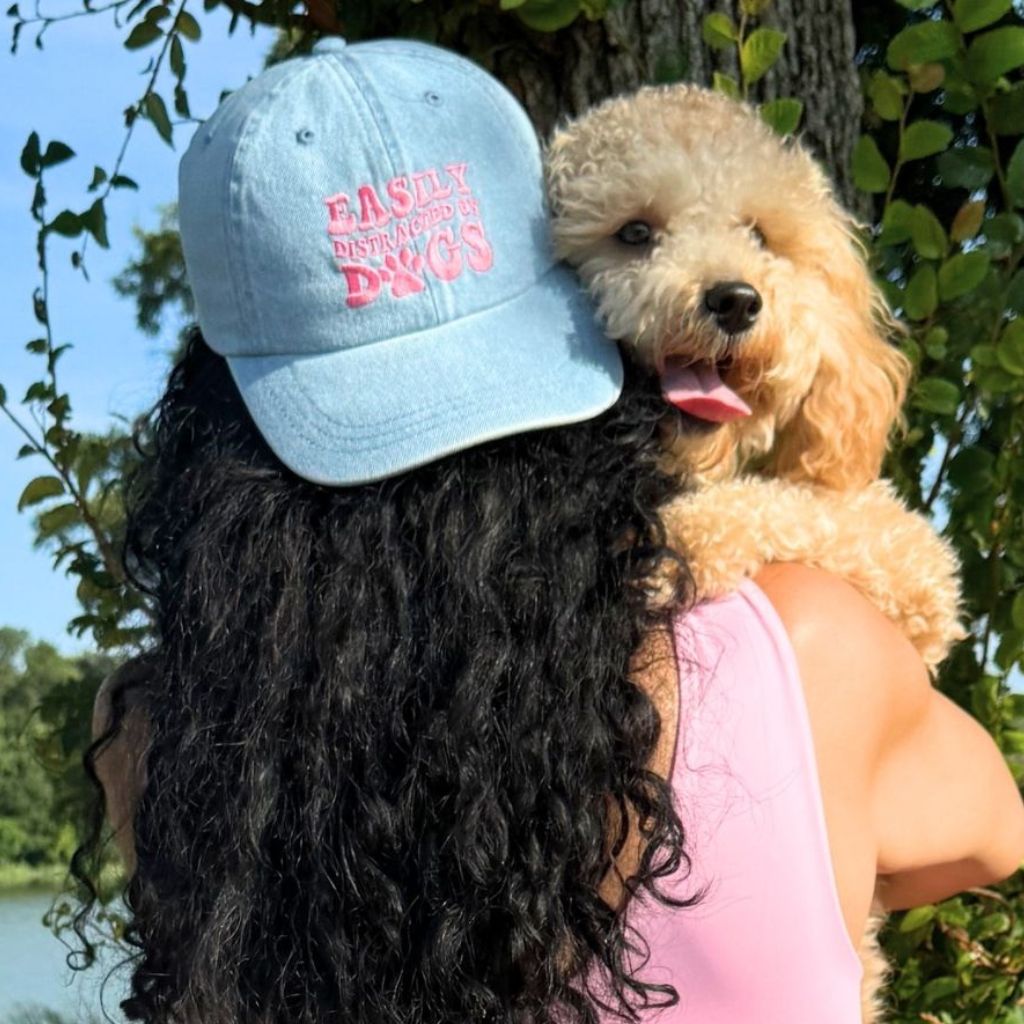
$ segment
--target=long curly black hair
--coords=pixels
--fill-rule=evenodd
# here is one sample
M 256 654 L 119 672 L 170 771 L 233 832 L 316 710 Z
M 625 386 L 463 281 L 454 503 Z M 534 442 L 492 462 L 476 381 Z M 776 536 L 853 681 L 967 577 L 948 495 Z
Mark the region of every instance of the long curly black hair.
M 157 608 L 156 642 L 138 691 L 148 728 L 147 779 L 133 819 L 136 866 L 125 893 L 133 958 L 130 995 L 121 1006 L 131 1020 L 199 1024 L 434 1024 L 594 1022 L 602 1011 L 634 1018 L 639 1007 L 675 1003 L 674 988 L 644 981 L 635 961 L 644 943 L 598 890 L 626 841 L 631 812 L 643 853 L 626 886 L 668 904 L 687 905 L 659 889 L 659 881 L 686 867 L 683 830 L 667 783 L 648 768 L 661 727 L 657 710 L 631 676 L 643 638 L 670 627 L 670 611 L 653 609 L 648 584 L 658 574 L 675 578 L 680 602 L 689 599 L 689 576 L 666 544 L 656 510 L 682 486 L 659 468 L 658 424 L 665 406 L 651 382 L 632 374 L 618 405 L 594 421 L 497 440 L 389 480 L 350 488 L 326 488 L 298 479 L 270 453 L 244 408 L 226 365 L 195 332 L 150 421 L 142 464 L 129 489 L 126 567 Z M 115 691 L 111 726 L 87 755 L 88 766 L 121 729 L 128 701 Z M 95 833 L 75 858 L 82 877 L 99 846 Z

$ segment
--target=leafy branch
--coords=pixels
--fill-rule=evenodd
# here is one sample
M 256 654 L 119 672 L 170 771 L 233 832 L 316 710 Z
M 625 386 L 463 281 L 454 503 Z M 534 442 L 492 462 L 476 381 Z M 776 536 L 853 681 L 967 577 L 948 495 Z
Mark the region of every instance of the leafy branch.
M 138 0 L 116 0 L 96 7 L 88 0 L 84 0 L 81 9 L 54 15 L 44 14 L 41 9 L 41 0 L 34 0 L 32 14 L 26 17 L 21 14 L 19 2 L 14 4 L 7 10 L 7 16 L 13 18 L 11 53 L 16 53 L 22 31 L 28 26 L 40 25 L 34 41 L 37 48 L 42 49 L 43 36 L 52 25 L 82 17 L 114 12 L 115 22 L 120 11 Z
M 41 152 L 38 134 L 32 133 L 20 157 L 23 168 L 35 181 L 31 214 L 37 225 L 37 254 L 41 283 L 33 297 L 33 313 L 44 332 L 44 337 L 27 342 L 27 350 L 46 357 L 46 378 L 30 385 L 24 401 L 42 403 L 52 422 L 48 428 L 43 421 L 40 434 L 35 434 L 8 405 L 5 392 L 0 388 L 0 409 L 27 440 L 22 456 L 41 455 L 56 475 L 35 478 L 25 489 L 19 502 L 19 509 L 65 495 L 72 499 L 72 504 L 58 506 L 45 513 L 55 531 L 70 525 L 78 518 L 88 529 L 101 556 L 105 572 L 119 584 L 124 582 L 123 571 L 109 538 L 98 521 L 72 472 L 82 437 L 67 427 L 71 409 L 69 396 L 59 390 L 56 371 L 59 359 L 70 345 L 55 346 L 49 304 L 49 272 L 47 250 L 49 237 L 57 230 L 55 223 L 46 221 L 45 170 L 73 157 L 73 151 L 63 143 L 54 140 Z
M 758 27 L 748 32 L 751 24 L 770 8 L 771 0 L 740 0 L 740 19 L 738 24 L 726 13 L 716 12 L 706 15 L 701 23 L 704 42 L 714 50 L 734 55 L 739 72 L 739 79 L 718 71 L 713 73 L 713 85 L 716 90 L 734 99 L 746 101 L 752 85 L 764 77 L 778 61 L 786 41 L 786 34 L 770 27 Z M 782 136 L 796 132 L 803 114 L 803 102 L 793 98 L 780 98 L 762 104 L 759 109 L 762 118 Z

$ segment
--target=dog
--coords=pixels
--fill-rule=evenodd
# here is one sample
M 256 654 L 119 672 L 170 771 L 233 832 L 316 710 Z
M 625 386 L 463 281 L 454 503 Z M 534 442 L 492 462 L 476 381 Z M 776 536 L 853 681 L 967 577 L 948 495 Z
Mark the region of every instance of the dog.
M 669 537 L 687 555 L 700 599 L 720 596 L 771 561 L 800 561 L 843 576 L 892 619 L 914 643 L 932 672 L 962 636 L 959 568 L 952 549 L 921 516 L 911 512 L 879 476 L 890 435 L 900 421 L 911 365 L 890 339 L 899 328 L 871 276 L 854 221 L 837 201 L 825 173 L 797 139 L 779 137 L 751 107 L 696 85 L 649 87 L 607 101 L 556 130 L 546 152 L 546 166 L 556 255 L 576 268 L 612 336 L 640 363 L 657 373 L 668 406 L 663 430 L 667 464 L 695 480 L 694 491 L 664 511 Z M 865 1022 L 878 1021 L 886 965 L 876 942 L 881 917 L 875 912 L 860 948 L 865 971 L 861 1013 Z

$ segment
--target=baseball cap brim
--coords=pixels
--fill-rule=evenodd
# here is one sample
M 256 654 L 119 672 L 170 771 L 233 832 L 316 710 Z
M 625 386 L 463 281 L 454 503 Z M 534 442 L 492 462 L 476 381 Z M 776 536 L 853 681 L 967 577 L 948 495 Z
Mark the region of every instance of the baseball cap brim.
M 602 332 L 590 303 L 568 268 L 556 264 L 536 283 L 510 301 L 442 325 L 369 345 L 310 355 L 226 356 L 232 373 L 255 424 L 276 456 L 297 475 L 323 485 L 352 485 L 386 478 L 495 438 L 587 420 L 612 406 L 621 392 L 624 368 L 617 348 Z

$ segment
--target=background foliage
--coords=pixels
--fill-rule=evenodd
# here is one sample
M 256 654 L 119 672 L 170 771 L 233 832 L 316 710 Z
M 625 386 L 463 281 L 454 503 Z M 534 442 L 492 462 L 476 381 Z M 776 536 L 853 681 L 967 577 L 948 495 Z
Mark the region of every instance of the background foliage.
M 93 655 L 72 659 L 64 658 L 48 643 L 30 643 L 22 631 L 0 627 L 0 864 L 23 864 L 33 868 L 66 864 L 77 843 L 77 835 L 88 784 L 80 769 L 81 750 L 88 741 L 92 699 L 101 681 L 115 663 L 109 656 Z
M 887 469 L 911 504 L 930 515 L 961 554 L 970 636 L 945 665 L 938 684 L 993 733 L 1019 778 L 1024 780 L 1024 696 L 1011 690 L 1011 678 L 1024 664 L 1024 148 L 1024 21 L 1011 0 L 876 0 L 855 5 L 857 63 L 867 103 L 862 135 L 852 153 L 852 175 L 868 218 L 865 241 L 892 305 L 909 329 L 902 343 L 919 371 L 907 412 L 908 430 L 891 455 Z M 57 567 L 76 576 L 82 611 L 70 626 L 118 658 L 144 642 L 149 626 L 146 604 L 126 583 L 117 558 L 121 517 L 118 483 L 133 457 L 126 427 L 99 438 L 74 431 L 71 398 L 59 385 L 59 361 L 67 346 L 56 344 L 50 328 L 49 258 L 61 249 L 86 273 L 88 247 L 106 244 L 106 200 L 114 189 L 136 187 L 122 170 L 132 135 L 143 121 L 169 142 L 178 123 L 189 122 L 186 63 L 202 31 L 184 1 L 114 0 L 85 10 L 109 15 L 125 46 L 152 55 L 142 94 L 125 112 L 121 150 L 112 167 L 92 170 L 80 209 L 51 212 L 46 201 L 47 170 L 75 156 L 67 144 L 30 135 L 21 159 L 38 233 L 39 286 L 33 298 L 39 333 L 26 347 L 39 358 L 40 376 L 20 402 L 0 391 L 0 408 L 24 436 L 18 457 L 38 459 L 43 470 L 20 498 Z M 106 661 L 99 657 L 71 664 L 11 631 L 0 631 L 0 734 L 17 738 L 0 770 L 0 856 L 45 860 L 67 855 L 82 785 L 66 775 L 69 753 L 82 747 L 87 706 Z M 1019 875 L 1007 884 L 894 917 L 884 938 L 899 967 L 891 989 L 892 1020 L 1024 1024 L 1024 882 Z M 281 29 L 271 61 L 304 51 L 318 34 L 343 31 L 351 39 L 398 33 L 441 42 L 468 54 L 499 74 L 519 54 L 556 61 L 569 50 L 568 33 L 582 21 L 600 22 L 623 5 L 612 0 L 341 0 L 311 0 L 300 14 L 287 0 L 203 0 L 207 9 L 223 3 L 237 20 L 252 20 Z M 706 5 L 699 34 L 720 65 L 710 84 L 731 95 L 747 97 L 786 51 L 799 15 L 799 3 L 733 0 Z M 152 333 L 170 311 L 192 312 L 172 214 L 168 209 L 158 231 L 139 235 L 139 249 L 114 284 L 137 303 L 139 330 Z M 40 38 L 61 20 L 13 5 L 9 11 L 15 47 Z M 762 116 L 782 133 L 800 129 L 801 96 L 774 96 L 761 103 Z M 686 62 L 667 53 L 651 77 L 663 82 L 686 76 Z M 15 772 L 29 781 L 20 794 L 7 782 Z

